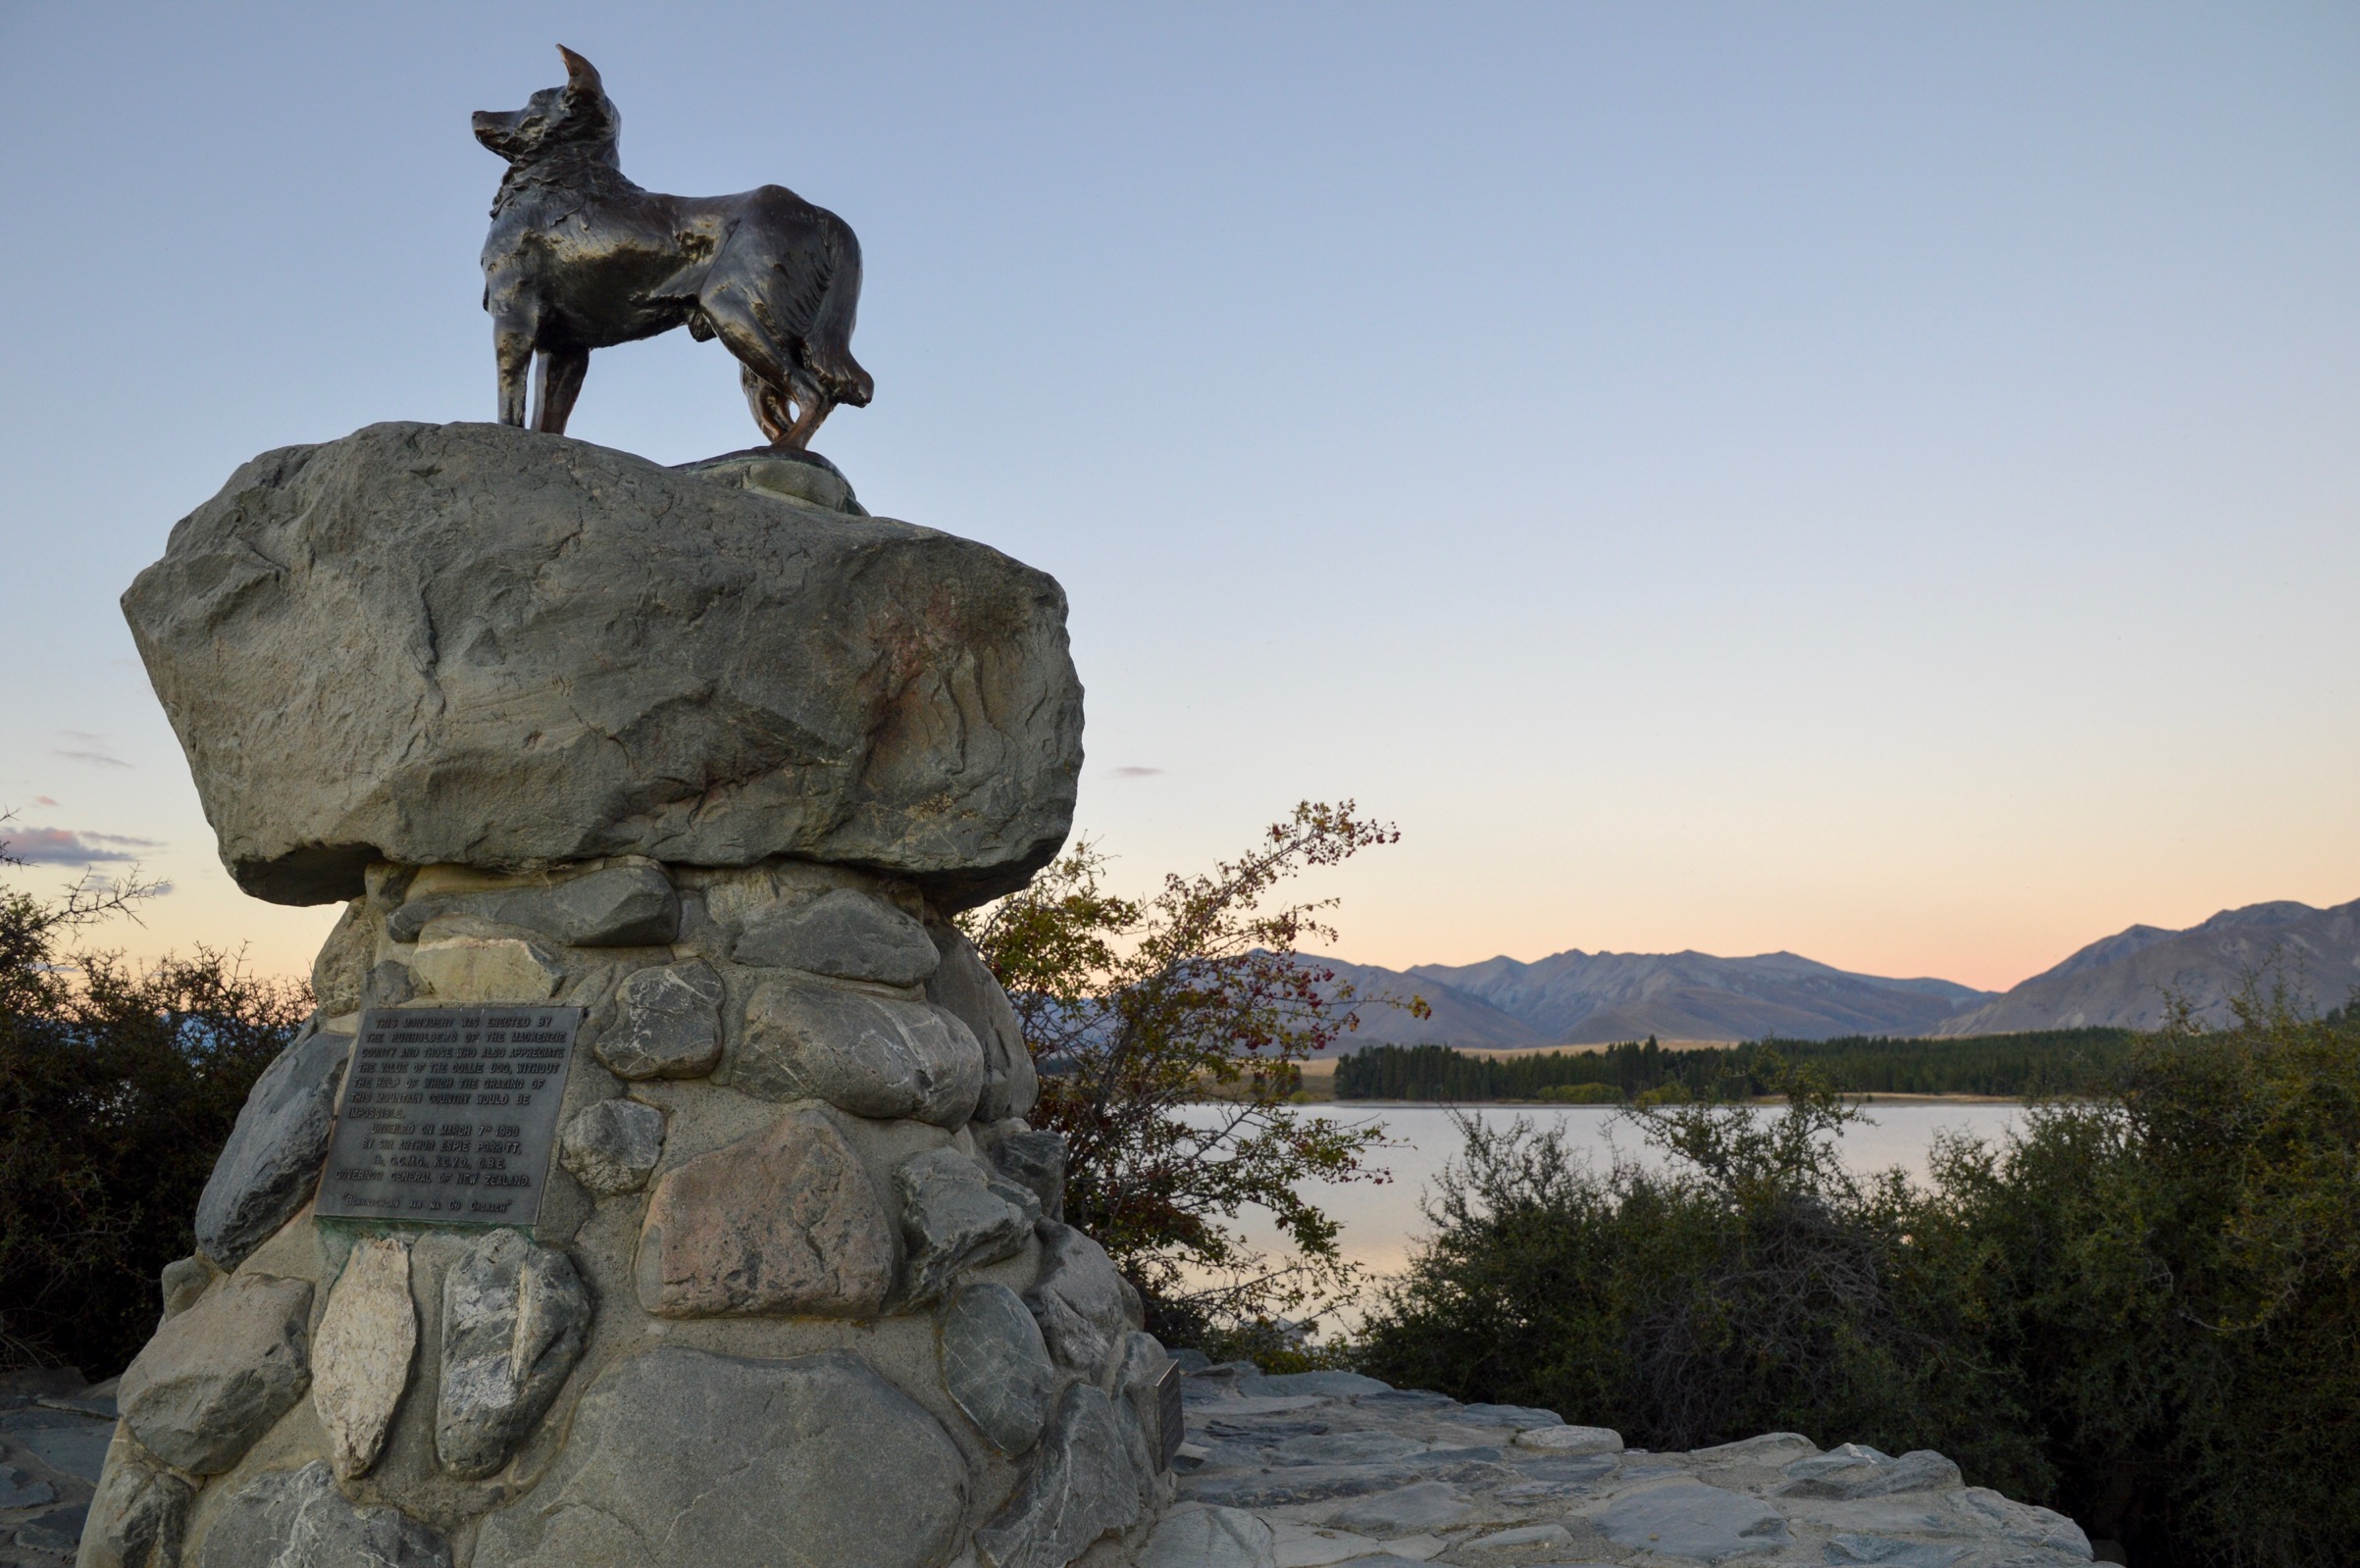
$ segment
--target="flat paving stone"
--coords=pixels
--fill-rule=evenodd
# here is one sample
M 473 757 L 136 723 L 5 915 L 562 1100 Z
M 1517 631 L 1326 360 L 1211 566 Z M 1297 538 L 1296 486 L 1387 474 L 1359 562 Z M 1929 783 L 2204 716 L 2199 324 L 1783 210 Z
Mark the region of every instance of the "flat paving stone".
M 1467 1519 L 1475 1511 L 1455 1487 L 1443 1482 L 1423 1482 L 1390 1492 L 1375 1494 L 1353 1501 L 1329 1516 L 1328 1523 L 1342 1529 L 1384 1537 L 1425 1532 L 1454 1526 Z
M 56 1497 L 55 1488 L 46 1481 L 35 1478 L 18 1467 L 0 1465 L 0 1510 L 15 1510 L 38 1506 L 52 1502 Z
M 1787 1522 L 1777 1509 L 1760 1498 L 1683 1477 L 1666 1480 L 1618 1496 L 1591 1517 L 1617 1545 L 1716 1564 L 1733 1558 L 1776 1552 L 1790 1542 Z
M 1544 1524 L 1512 1528 L 1486 1535 L 1466 1543 L 1462 1549 L 1477 1552 L 1494 1552 L 1571 1546 L 1572 1535 L 1562 1525 Z
M 1456 1413 L 1458 1419 L 1475 1424 L 1512 1426 L 1519 1430 L 1565 1425 L 1564 1418 L 1554 1411 L 1539 1408 L 1509 1404 L 1474 1403 L 1462 1406 Z
M 1960 1484 L 1951 1461 L 1926 1451 L 1894 1457 L 1861 1446 L 1821 1452 L 1798 1435 L 1773 1433 L 1690 1453 L 1626 1450 L 1612 1431 L 1570 1428 L 1535 1406 L 1464 1405 L 1424 1391 L 1276 1397 L 1258 1391 L 1273 1384 L 1233 1363 L 1191 1374 L 1190 1436 L 1177 1483 L 1183 1510 L 1220 1507 L 1272 1528 L 1274 1568 L 1400 1568 L 1431 1560 L 1471 1568 L 1639 1568 L 1694 1564 L 1828 1568 L 1890 1562 L 1900 1568 L 2067 1568 L 2089 1559 L 2086 1539 L 2070 1519 Z M 1107 1567 L 1179 1568 L 1178 1562 L 1114 1556 Z
M 74 1552 L 80 1542 L 88 1511 L 86 1505 L 76 1505 L 41 1516 L 19 1527 L 16 1538 L 20 1544 L 62 1555 Z
M 113 1424 L 60 1415 L 51 1416 L 50 1423 L 9 1430 L 7 1439 L 58 1470 L 93 1485 L 97 1484 L 113 1430 Z
M 1277 1534 L 1273 1552 L 1276 1568 L 1323 1568 L 1358 1557 L 1363 1557 L 1381 1548 L 1377 1541 L 1347 1531 L 1282 1528 Z
M 1206 1412 L 1206 1417 L 1233 1421 L 1247 1417 L 1281 1414 L 1313 1409 L 1330 1403 L 1319 1396 L 1302 1395 L 1295 1396 L 1231 1397 L 1212 1402 Z
M 1266 1522 L 1242 1510 L 1188 1504 L 1172 1510 L 1157 1524 L 1136 1560 L 1135 1568 L 1276 1568 L 1273 1531 Z

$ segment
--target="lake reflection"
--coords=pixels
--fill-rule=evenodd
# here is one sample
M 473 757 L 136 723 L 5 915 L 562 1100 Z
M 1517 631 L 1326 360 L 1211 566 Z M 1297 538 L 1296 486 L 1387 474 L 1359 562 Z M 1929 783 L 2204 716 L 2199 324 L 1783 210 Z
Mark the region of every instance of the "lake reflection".
M 1433 1178 L 1463 1144 L 1446 1106 L 1321 1106 L 1313 1113 L 1354 1124 L 1381 1123 L 1390 1141 L 1370 1162 L 1388 1171 L 1388 1183 L 1315 1187 L 1312 1200 L 1341 1224 L 1340 1247 L 1347 1258 L 1375 1273 L 1397 1273 L 1406 1268 L 1413 1240 L 1427 1230 L 1418 1206 Z M 1938 1133 L 1956 1131 L 1996 1144 L 2023 1119 L 2023 1107 L 2014 1103 L 1869 1104 L 1839 1142 L 1847 1168 L 1865 1174 L 1898 1167 L 1922 1182 L 1927 1173 L 1927 1155 Z M 1663 1157 L 1645 1144 L 1636 1128 L 1614 1107 L 1472 1106 L 1462 1109 L 1493 1126 L 1511 1124 L 1520 1115 L 1538 1127 L 1564 1126 L 1569 1143 L 1603 1169 L 1617 1152 L 1651 1166 L 1664 1164 Z M 1277 1251 L 1276 1234 L 1257 1211 L 1249 1211 L 1242 1223 L 1255 1246 Z M 1217 1115 L 1213 1107 L 1191 1108 L 1191 1119 Z

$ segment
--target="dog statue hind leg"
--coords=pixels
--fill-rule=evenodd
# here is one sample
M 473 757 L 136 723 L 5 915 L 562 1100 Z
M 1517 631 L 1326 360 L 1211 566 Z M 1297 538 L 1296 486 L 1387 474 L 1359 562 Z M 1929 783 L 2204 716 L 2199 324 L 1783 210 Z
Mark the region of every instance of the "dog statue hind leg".
M 766 439 L 774 445 L 784 445 L 793 428 L 795 418 L 789 395 L 771 386 L 747 365 L 741 364 L 741 383 L 750 411 Z
M 804 447 L 831 406 L 797 365 L 793 347 L 778 342 L 764 323 L 759 302 L 749 302 L 739 289 L 727 285 L 707 289 L 698 300 L 699 309 L 717 336 L 741 364 L 741 380 L 755 420 L 772 444 L 798 449 Z M 791 418 L 790 403 L 798 411 Z
M 798 368 L 791 369 L 789 384 L 785 389 L 771 386 L 748 366 L 741 365 L 741 383 L 756 422 L 773 445 L 805 450 L 812 436 L 836 404 L 819 390 L 815 381 Z
M 544 350 L 539 355 L 534 429 L 547 433 L 562 434 L 584 382 L 590 350 Z

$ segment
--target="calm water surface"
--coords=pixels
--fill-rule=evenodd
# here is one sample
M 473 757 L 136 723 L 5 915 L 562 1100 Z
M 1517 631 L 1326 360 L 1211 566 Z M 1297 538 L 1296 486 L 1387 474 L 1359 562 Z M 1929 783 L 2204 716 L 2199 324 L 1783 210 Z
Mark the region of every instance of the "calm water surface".
M 1395 1273 L 1406 1267 L 1413 1241 L 1429 1230 L 1418 1208 L 1433 1179 L 1463 1145 L 1447 1107 L 1421 1106 L 1320 1107 L 1317 1114 L 1349 1123 L 1382 1125 L 1389 1142 L 1372 1160 L 1390 1174 L 1388 1183 L 1316 1187 L 1312 1198 L 1343 1226 L 1339 1243 L 1346 1257 L 1376 1273 Z M 1870 1104 L 1839 1143 L 1847 1167 L 1863 1175 L 1897 1167 L 1922 1181 L 1926 1175 L 1928 1153 L 1938 1133 L 1956 1131 L 1995 1144 L 2022 1120 L 2023 1108 L 2013 1103 Z M 1637 1129 L 1612 1107 L 1469 1106 L 1462 1109 L 1490 1125 L 1505 1126 L 1521 1116 L 1538 1127 L 1563 1126 L 1569 1143 L 1603 1169 L 1617 1153 L 1656 1166 L 1664 1160 L 1639 1138 Z M 1277 1251 L 1274 1232 L 1250 1210 L 1244 1226 L 1256 1246 Z M 1213 1117 L 1215 1108 L 1204 1106 L 1191 1114 Z

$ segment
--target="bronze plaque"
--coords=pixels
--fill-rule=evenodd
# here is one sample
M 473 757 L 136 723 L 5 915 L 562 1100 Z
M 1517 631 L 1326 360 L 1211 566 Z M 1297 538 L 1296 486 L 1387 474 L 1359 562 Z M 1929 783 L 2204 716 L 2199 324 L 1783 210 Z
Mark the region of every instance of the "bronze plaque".
M 430 1224 L 533 1225 L 537 1220 L 582 1009 L 569 1007 L 491 1005 L 443 1008 L 370 1008 L 363 1013 L 347 1067 L 335 1126 L 314 1211 L 320 1217 L 417 1221 Z

